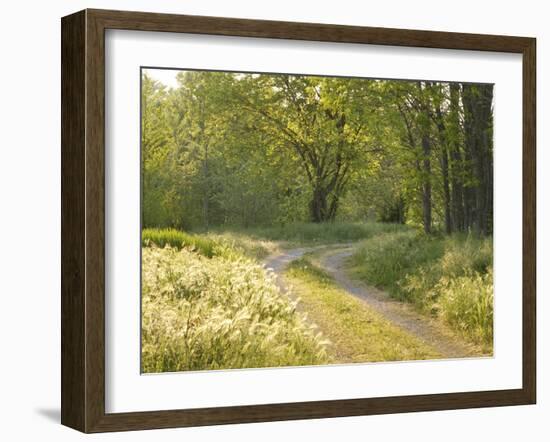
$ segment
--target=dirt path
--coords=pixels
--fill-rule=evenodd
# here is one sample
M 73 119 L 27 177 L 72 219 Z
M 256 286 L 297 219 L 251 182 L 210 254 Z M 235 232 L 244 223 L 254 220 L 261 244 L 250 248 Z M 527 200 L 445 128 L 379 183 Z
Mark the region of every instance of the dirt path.
M 323 251 L 315 263 L 332 276 L 337 284 L 351 295 L 361 299 L 395 325 L 415 336 L 438 351 L 445 358 L 460 358 L 476 355 L 475 348 L 459 341 L 438 322 L 417 312 L 408 304 L 391 299 L 387 294 L 379 290 L 365 285 L 348 277 L 343 268 L 346 260 L 353 254 L 353 248 L 350 244 L 291 249 L 270 257 L 265 262 L 265 267 L 273 270 L 277 276 L 277 284 L 281 289 L 287 291 L 284 283 L 283 272 L 286 266 L 291 262 L 302 257 L 305 253 Z
M 308 247 L 290 249 L 281 251 L 271 255 L 264 260 L 265 267 L 272 270 L 276 276 L 276 285 L 284 292 L 286 292 L 287 288 L 284 280 L 283 273 L 287 265 L 293 261 L 299 259 L 304 255 L 311 252 L 318 252 L 323 250 L 338 251 L 350 249 L 351 251 L 352 244 L 346 243 L 331 245 L 323 245 Z
M 313 247 L 299 248 L 291 249 L 274 254 L 265 259 L 264 263 L 265 267 L 272 270 L 276 276 L 276 282 L 278 286 L 282 291 L 286 291 L 287 288 L 284 282 L 283 274 L 284 270 L 289 263 L 302 257 L 304 254 L 321 250 L 330 246 L 323 245 Z M 338 251 L 342 247 L 349 247 L 348 243 L 338 247 Z

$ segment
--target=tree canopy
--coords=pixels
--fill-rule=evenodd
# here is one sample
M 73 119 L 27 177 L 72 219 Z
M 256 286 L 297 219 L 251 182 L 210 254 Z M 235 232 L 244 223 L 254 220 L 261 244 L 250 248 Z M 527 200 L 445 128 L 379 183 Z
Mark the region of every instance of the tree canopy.
M 177 227 L 187 229 L 207 229 L 219 225 L 245 227 L 302 221 L 320 222 L 376 220 L 419 225 L 427 232 L 473 231 L 485 236 L 492 234 L 492 151 L 492 85 L 271 74 L 259 74 L 195 71 L 180 71 L 177 88 L 167 88 L 144 72 L 142 80 L 142 214 L 144 227 Z

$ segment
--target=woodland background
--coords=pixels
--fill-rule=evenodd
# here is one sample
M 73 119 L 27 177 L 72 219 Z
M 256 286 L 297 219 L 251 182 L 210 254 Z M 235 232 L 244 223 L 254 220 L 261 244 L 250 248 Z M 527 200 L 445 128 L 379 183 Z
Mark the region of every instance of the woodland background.
M 179 88 L 167 88 L 149 76 L 145 69 L 142 80 L 142 114 L 143 226 L 206 230 L 214 226 L 250 227 L 297 222 L 358 221 L 374 220 L 422 226 L 425 232 L 472 232 L 486 236 L 492 233 L 493 178 L 492 111 L 493 86 L 489 84 L 467 84 L 283 75 L 187 71 L 178 73 Z

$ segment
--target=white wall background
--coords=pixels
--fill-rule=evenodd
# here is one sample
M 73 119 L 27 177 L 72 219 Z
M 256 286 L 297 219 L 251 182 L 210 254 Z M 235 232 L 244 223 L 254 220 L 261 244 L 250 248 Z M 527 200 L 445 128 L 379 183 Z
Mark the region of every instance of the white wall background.
M 96 440 L 216 440 L 233 441 L 330 440 L 352 438 L 376 440 L 446 441 L 509 440 L 546 441 L 550 434 L 550 385 L 546 375 L 550 367 L 550 324 L 543 319 L 550 305 L 544 295 L 550 291 L 550 275 L 545 269 L 550 253 L 550 233 L 543 225 L 550 223 L 550 204 L 545 191 L 549 186 L 550 155 L 542 148 L 550 142 L 550 128 L 544 124 L 550 119 L 550 86 L 542 80 L 550 76 L 550 30 L 545 2 L 533 0 L 519 2 L 466 0 L 444 4 L 437 0 L 361 1 L 281 0 L 270 2 L 235 0 L 189 0 L 185 1 L 53 0 L 46 2 L 20 0 L 4 3 L 0 17 L 0 391 L 0 435 L 4 441 L 45 439 L 59 441 L 82 440 L 85 436 L 59 425 L 60 387 L 60 26 L 60 17 L 86 7 L 312 22 L 533 36 L 538 38 L 538 224 L 539 398 L 538 405 L 532 406 L 333 419 L 110 434 L 90 436 Z

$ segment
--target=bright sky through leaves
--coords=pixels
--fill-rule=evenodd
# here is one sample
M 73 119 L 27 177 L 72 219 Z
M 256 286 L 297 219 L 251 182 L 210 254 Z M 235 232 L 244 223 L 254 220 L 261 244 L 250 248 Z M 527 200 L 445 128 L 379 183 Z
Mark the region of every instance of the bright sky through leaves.
M 176 76 L 180 70 L 172 69 L 143 69 L 143 73 L 147 75 L 151 78 L 160 82 L 166 86 L 170 88 L 176 88 L 178 84 L 177 81 Z

